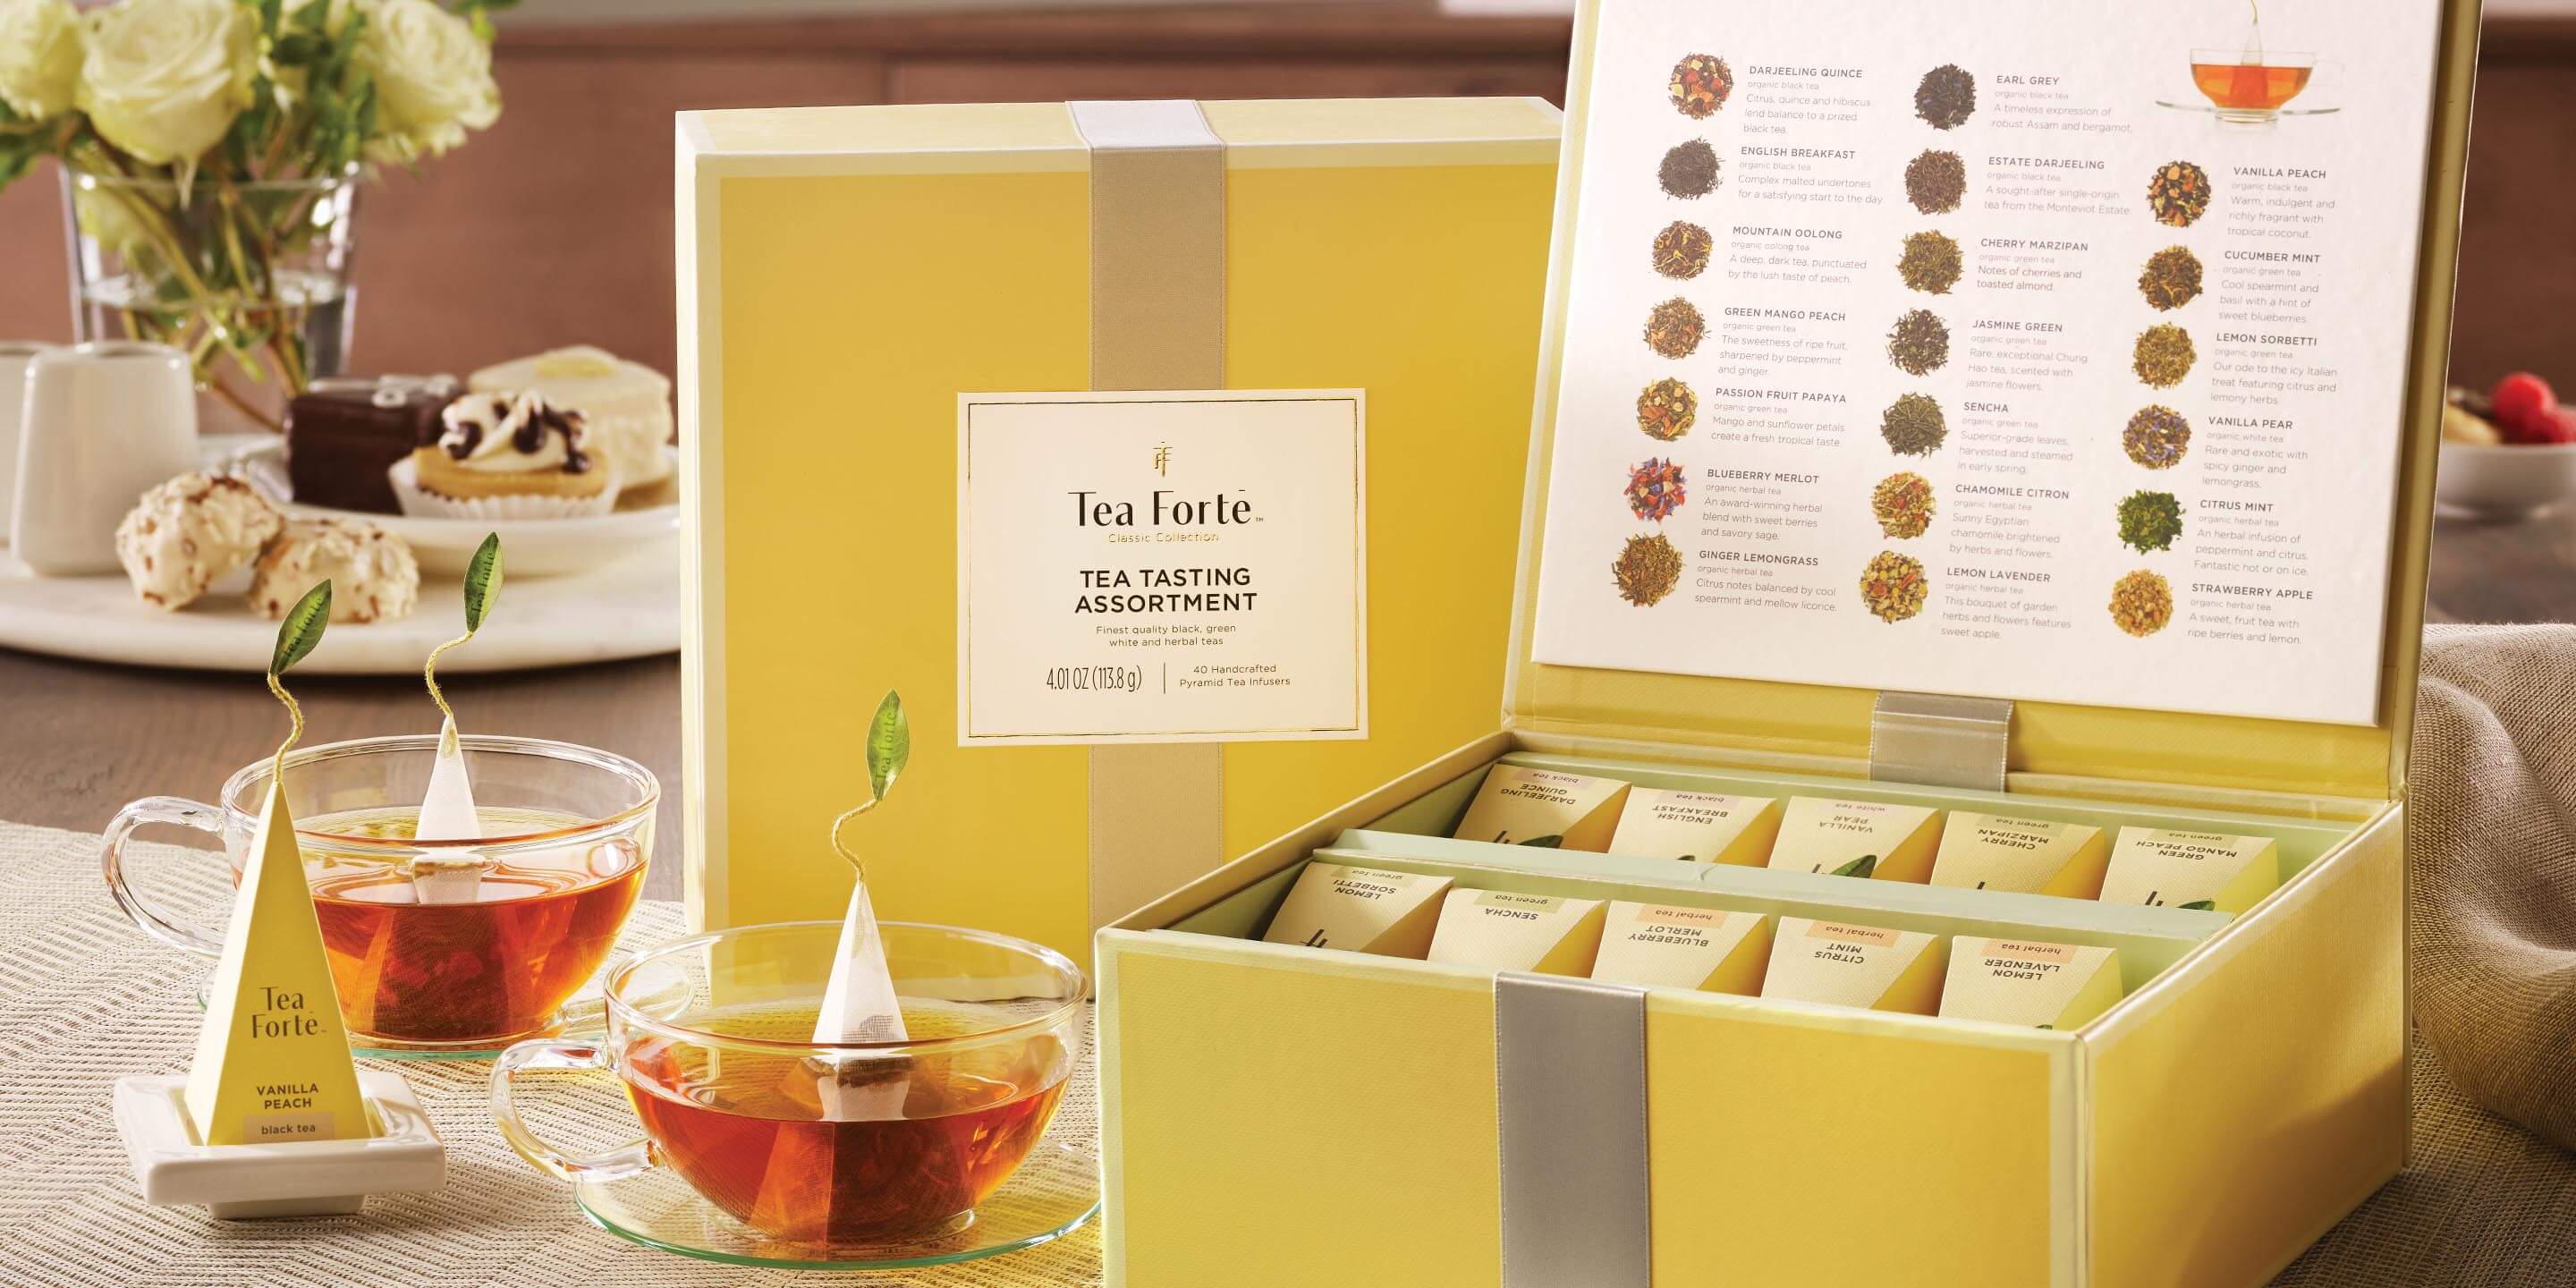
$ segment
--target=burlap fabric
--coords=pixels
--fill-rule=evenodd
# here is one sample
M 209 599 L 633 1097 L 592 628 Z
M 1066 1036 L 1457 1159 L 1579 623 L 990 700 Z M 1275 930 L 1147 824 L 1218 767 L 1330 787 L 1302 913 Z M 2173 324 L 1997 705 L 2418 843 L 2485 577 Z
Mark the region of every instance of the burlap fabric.
M 917 1285 L 921 1288 L 1057 1288 L 1098 1282 L 1099 1242 L 1095 1225 L 1043 1247 L 959 1266 L 874 1275 L 732 1268 L 628 1244 L 588 1224 L 574 1208 L 568 1187 L 534 1170 L 504 1146 L 489 1116 L 487 1061 L 361 1063 L 398 1069 L 427 1108 L 448 1149 L 446 1186 L 432 1194 L 375 1196 L 358 1216 L 247 1222 L 215 1222 L 201 1210 L 143 1205 L 111 1117 L 111 1084 L 121 1075 L 183 1071 L 193 1048 L 199 1012 L 194 997 L 207 964 L 144 938 L 110 902 L 97 871 L 97 836 L 0 824 L 0 1109 L 0 1285 L 15 1288 L 683 1288 L 822 1284 Z M 554 1074 L 528 1089 L 544 1129 L 570 1147 L 603 1147 L 638 1135 L 632 1114 L 606 1077 Z M 150 864 L 152 896 L 218 924 L 224 887 L 219 864 L 199 854 Z M 1056 1131 L 1096 1133 L 1096 1100 L 1087 1056 L 1063 1104 Z M 678 906 L 648 901 L 634 914 L 625 943 L 646 944 L 678 931 Z
M 2467 1097 L 2559 1144 L 2576 1149 L 2576 626 L 2438 627 L 2428 633 L 2410 775 L 2411 970 L 2417 1029 Z

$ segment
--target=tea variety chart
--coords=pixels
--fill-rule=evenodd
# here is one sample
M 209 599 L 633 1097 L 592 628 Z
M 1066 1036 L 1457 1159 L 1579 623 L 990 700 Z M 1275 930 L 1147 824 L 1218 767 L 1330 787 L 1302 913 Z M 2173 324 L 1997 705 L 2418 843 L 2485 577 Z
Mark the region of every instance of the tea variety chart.
M 2374 721 L 2440 7 L 2434 0 L 2196 0 L 2068 6 L 2031 0 L 1815 0 L 1798 6 L 1605 0 L 1576 110 L 1581 150 L 1535 652 L 1541 662 L 2355 723 Z

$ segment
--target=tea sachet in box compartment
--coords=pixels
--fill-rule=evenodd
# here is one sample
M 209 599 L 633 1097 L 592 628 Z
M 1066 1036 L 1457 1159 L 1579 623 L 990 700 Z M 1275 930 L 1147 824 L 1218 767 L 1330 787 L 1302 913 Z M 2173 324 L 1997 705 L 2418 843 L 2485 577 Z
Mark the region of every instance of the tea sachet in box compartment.
M 2124 827 L 2114 848 L 2100 894 L 2102 902 L 2159 905 L 2242 913 L 2279 885 L 2278 845 L 2268 838 Z
M 1783 916 L 1780 920 L 1761 993 L 1763 997 L 1922 1015 L 1934 1015 L 1940 1000 L 1948 951 L 1945 941 L 1938 935 Z
M 1601 901 L 1457 888 L 1446 895 L 1427 959 L 1504 970 L 1581 977 L 1590 973 L 1602 942 L 1607 907 Z
M 2091 900 L 2099 895 L 2109 854 L 2108 840 L 2100 828 L 2076 823 L 1954 811 L 1947 818 L 1929 882 L 1937 886 L 2028 892 Z
M 1316 861 L 1309 863 L 1263 935 L 1263 941 L 1418 959 L 1427 955 L 1441 911 L 1441 901 L 1452 885 L 1451 878 L 1381 871 Z
M 1601 946 L 1590 976 L 1596 980 L 1741 995 L 1759 993 L 1774 939 L 1769 918 L 1757 913 L 1613 901 L 1610 906 Z
M 1631 785 L 1622 781 L 1525 766 L 1496 764 L 1490 770 L 1453 835 L 1457 839 L 1592 852 L 1607 849 Z
M 1779 834 L 1783 810 L 1778 799 L 1635 787 L 1630 790 L 1607 850 L 1613 854 L 1751 866 L 1764 865 Z
M 1960 936 L 1952 941 L 1951 958 L 1938 1012 L 1941 1016 L 2056 1029 L 2071 1029 L 2102 1013 L 2124 996 L 2116 950 L 2104 947 L 2073 946 L 2025 940 Z
M 1923 883 L 1928 879 L 1943 827 L 1941 811 L 1928 807 L 1867 801 L 1793 797 L 1789 802 L 1767 866 L 1838 875 Z

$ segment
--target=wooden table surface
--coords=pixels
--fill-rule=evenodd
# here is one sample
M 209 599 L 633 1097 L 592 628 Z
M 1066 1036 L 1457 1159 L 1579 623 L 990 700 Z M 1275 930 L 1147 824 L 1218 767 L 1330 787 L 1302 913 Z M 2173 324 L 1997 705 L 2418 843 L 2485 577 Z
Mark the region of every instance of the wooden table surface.
M 208 798 L 234 769 L 268 752 L 282 733 L 282 713 L 253 677 L 102 666 L 0 650 L 0 819 L 100 831 L 123 802 L 150 793 Z M 507 676 L 459 675 L 447 683 L 466 725 L 595 745 L 633 757 L 660 777 L 665 789 L 648 892 L 655 897 L 678 897 L 680 705 L 676 657 Z M 2537 622 L 2576 619 L 2576 505 L 2534 521 L 2502 525 L 2445 519 L 2436 526 L 2428 621 Z M 307 707 L 314 741 L 431 730 L 436 718 L 416 679 L 304 677 L 294 686 Z

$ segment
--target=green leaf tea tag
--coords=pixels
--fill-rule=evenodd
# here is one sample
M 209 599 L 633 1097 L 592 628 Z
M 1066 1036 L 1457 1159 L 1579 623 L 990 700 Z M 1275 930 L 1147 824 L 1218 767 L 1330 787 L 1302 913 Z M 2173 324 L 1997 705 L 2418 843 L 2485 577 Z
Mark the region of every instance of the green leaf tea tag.
M 1868 878 L 1872 876 L 1878 859 L 1878 855 L 1865 855 L 1834 870 L 1832 875 L 1860 878 Z
M 502 584 L 499 537 L 491 532 L 480 544 L 469 562 L 463 581 L 464 613 L 468 633 L 479 631 L 492 604 L 496 599 Z
M 908 724 L 898 692 L 889 691 L 881 701 L 872 718 L 866 736 L 865 757 L 873 798 L 881 802 L 908 761 L 910 745 Z
M 1547 848 L 1552 849 L 1561 848 L 1564 838 L 1562 834 L 1551 834 L 1533 838 L 1516 843 L 1520 846 L 1530 848 Z
M 2180 909 L 2193 910 L 2215 911 L 2215 904 L 2214 900 L 2205 899 L 2177 905 Z
M 273 677 L 281 676 L 311 653 L 322 637 L 329 619 L 332 599 L 332 583 L 326 579 L 313 587 L 293 606 L 281 622 L 268 674 Z

